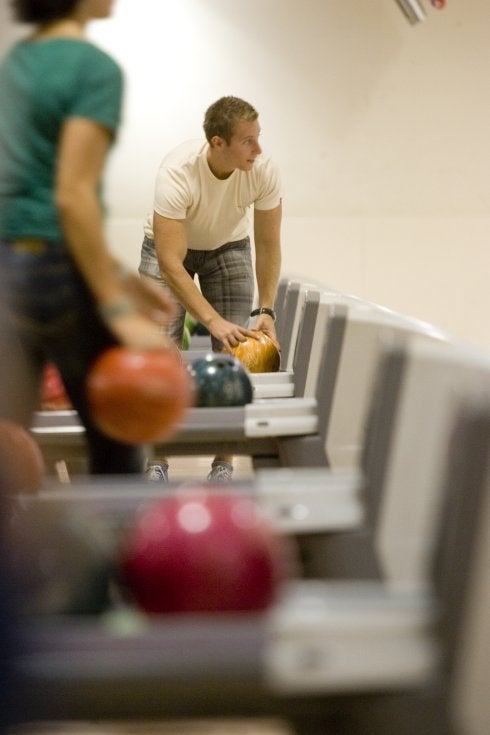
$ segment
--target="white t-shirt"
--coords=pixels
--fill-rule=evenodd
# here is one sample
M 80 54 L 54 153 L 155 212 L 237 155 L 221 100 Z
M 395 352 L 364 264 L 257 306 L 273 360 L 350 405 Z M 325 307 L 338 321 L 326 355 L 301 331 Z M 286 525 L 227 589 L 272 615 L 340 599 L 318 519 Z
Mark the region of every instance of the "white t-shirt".
M 158 172 L 155 186 L 154 211 L 167 218 L 185 220 L 188 249 L 213 250 L 227 243 L 243 239 L 250 234 L 250 210 L 252 206 L 260 210 L 269 210 L 278 206 L 282 197 L 281 184 L 278 168 L 269 156 L 262 154 L 256 158 L 253 168 L 249 171 L 236 170 L 225 180 L 217 179 L 210 170 L 207 160 L 208 143 L 201 140 L 190 140 L 178 146 L 163 159 Z M 148 216 L 144 229 L 146 236 L 153 239 L 153 211 Z

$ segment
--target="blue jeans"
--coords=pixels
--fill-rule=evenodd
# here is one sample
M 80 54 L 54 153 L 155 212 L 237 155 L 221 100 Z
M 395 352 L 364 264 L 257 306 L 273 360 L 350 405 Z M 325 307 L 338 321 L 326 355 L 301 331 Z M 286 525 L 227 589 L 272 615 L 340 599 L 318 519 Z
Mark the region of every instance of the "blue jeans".
M 41 243 L 35 251 L 20 248 L 11 243 L 0 241 L 0 276 L 1 344 L 3 356 L 0 360 L 0 387 L 10 386 L 0 397 L 0 414 L 28 427 L 33 413 L 38 407 L 43 366 L 46 361 L 51 361 L 58 367 L 69 397 L 85 428 L 90 472 L 94 474 L 140 473 L 143 469 L 143 453 L 141 448 L 114 441 L 99 431 L 92 420 L 85 394 L 85 380 L 91 365 L 98 355 L 115 344 L 115 340 L 98 316 L 94 300 L 78 272 L 63 243 Z

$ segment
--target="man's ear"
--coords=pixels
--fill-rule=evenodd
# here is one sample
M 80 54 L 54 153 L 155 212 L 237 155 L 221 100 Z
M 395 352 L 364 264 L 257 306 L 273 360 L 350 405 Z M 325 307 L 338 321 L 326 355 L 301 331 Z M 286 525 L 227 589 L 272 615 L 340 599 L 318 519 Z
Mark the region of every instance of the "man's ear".
M 225 144 L 225 142 L 223 138 L 217 135 L 215 135 L 209 140 L 211 147 L 221 148 Z

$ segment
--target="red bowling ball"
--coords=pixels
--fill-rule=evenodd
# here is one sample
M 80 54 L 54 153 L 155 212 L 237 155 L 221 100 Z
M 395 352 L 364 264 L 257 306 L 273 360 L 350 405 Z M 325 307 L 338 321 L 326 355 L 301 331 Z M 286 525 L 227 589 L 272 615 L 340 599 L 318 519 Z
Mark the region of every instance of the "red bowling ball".
M 73 408 L 67 393 L 61 377 L 56 365 L 48 362 L 44 367 L 42 379 L 40 407 L 42 411 L 64 410 L 68 410 Z
M 164 349 L 148 351 L 133 350 L 119 345 L 108 350 L 99 357 L 91 369 L 86 382 L 87 396 L 94 420 L 101 430 L 110 437 L 129 444 L 140 444 L 165 439 L 175 430 L 193 399 L 193 389 L 192 382 L 177 350 Z
M 122 585 L 136 604 L 148 613 L 170 613 L 256 611 L 265 609 L 274 601 L 281 583 L 291 576 L 295 569 L 295 558 L 291 541 L 275 533 L 263 517 L 257 503 L 249 496 L 237 492 L 230 494 L 190 488 L 151 502 L 132 523 L 123 542 L 119 560 L 119 568 Z

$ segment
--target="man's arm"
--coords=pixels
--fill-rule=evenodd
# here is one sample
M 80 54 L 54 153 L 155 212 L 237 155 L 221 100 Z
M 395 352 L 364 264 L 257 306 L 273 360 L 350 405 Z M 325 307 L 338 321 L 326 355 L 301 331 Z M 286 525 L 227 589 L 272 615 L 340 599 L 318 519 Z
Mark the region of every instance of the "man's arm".
M 276 208 L 269 210 L 254 210 L 255 265 L 258 294 L 258 307 L 264 307 L 273 308 L 281 269 L 281 242 L 280 237 L 282 214 L 282 206 L 280 203 Z M 258 316 L 256 328 L 265 332 L 275 340 L 276 336 L 273 318 L 265 314 Z
M 155 212 L 153 219 L 153 232 L 157 256 L 162 276 L 178 301 L 192 316 L 205 325 L 211 334 L 223 343 L 224 347 L 229 349 L 244 341 L 249 336 L 253 336 L 252 332 L 222 318 L 205 298 L 185 269 L 183 265 L 187 250 L 187 244 L 185 230 L 185 220 L 166 218 Z

